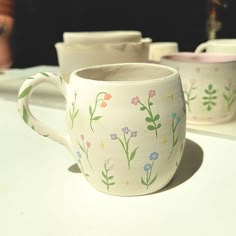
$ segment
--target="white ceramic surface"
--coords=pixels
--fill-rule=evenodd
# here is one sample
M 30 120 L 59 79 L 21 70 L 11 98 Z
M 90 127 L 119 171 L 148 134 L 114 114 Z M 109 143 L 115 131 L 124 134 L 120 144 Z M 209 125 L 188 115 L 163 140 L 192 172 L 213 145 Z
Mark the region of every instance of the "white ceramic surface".
M 18 109 L 24 121 L 35 131 L 42 135 L 58 142 L 66 146 L 72 154 L 88 182 L 97 189 L 108 194 L 127 196 L 148 194 L 164 187 L 173 177 L 179 165 L 182 156 L 185 140 L 186 119 L 185 114 L 185 106 L 179 74 L 175 69 L 155 64 L 137 63 L 126 63 L 92 67 L 74 71 L 68 84 L 60 77 L 52 73 L 40 73 L 25 81 L 19 92 L 18 101 Z M 66 115 L 66 123 L 69 136 L 64 136 L 53 129 L 48 127 L 33 116 L 29 108 L 29 99 L 34 89 L 41 83 L 49 83 L 55 86 L 65 97 L 67 102 Z
M 178 47 L 178 43 L 176 42 L 153 42 L 150 44 L 149 55 L 149 60 L 156 61 L 160 61 L 160 58 L 165 55 L 172 53 L 175 53 L 179 51 Z
M 142 35 L 140 31 L 130 30 L 124 30 L 120 31 L 104 31 L 84 32 L 64 32 L 63 35 L 63 41 L 67 44 L 72 44 L 76 43 L 85 44 L 98 44 L 109 43 L 134 42 L 138 42 L 142 39 Z
M 115 63 L 136 62 L 144 62 L 148 61 L 149 50 L 149 46 L 152 39 L 146 38 L 138 42 L 127 42 L 113 43 L 91 44 L 66 44 L 61 42 L 55 44 L 57 52 L 59 64 L 60 69 L 64 79 L 68 82 L 71 72 L 76 69 L 91 66 L 105 64 Z
M 236 54 L 236 39 L 212 39 L 214 40 L 210 40 L 199 45 L 198 46 L 195 50 L 196 53 L 199 53 L 205 51 L 211 53 L 231 53 Z
M 165 56 L 161 58 L 161 64 L 167 65 L 178 69 L 181 76 L 187 111 L 187 122 L 190 124 L 214 124 L 227 122 L 235 117 L 236 105 L 236 82 L 235 78 L 236 68 L 236 56 L 227 54 L 212 54 L 206 53 L 202 54 L 190 53 L 178 53 Z

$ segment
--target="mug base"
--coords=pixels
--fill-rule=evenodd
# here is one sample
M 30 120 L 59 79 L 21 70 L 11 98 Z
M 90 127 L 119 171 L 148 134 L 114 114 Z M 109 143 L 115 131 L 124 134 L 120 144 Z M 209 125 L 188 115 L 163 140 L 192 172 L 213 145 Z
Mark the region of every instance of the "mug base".
M 90 186 L 97 191 L 108 195 L 119 197 L 136 197 L 145 196 L 158 193 L 162 191 L 171 181 L 173 178 L 175 174 L 169 178 L 168 181 L 167 181 L 161 185 L 160 185 L 156 188 L 157 189 L 153 188 L 147 191 L 141 191 L 139 188 L 138 190 L 133 192 L 129 191 L 129 192 L 127 191 L 123 192 L 118 190 L 114 191 L 107 191 L 104 189 L 102 189 L 92 183 L 87 181 Z

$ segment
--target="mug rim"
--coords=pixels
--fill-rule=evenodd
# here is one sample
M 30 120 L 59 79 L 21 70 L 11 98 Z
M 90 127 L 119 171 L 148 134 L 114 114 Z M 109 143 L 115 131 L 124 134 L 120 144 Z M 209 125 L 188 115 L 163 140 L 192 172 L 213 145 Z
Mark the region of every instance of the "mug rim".
M 219 64 L 236 62 L 236 54 L 224 53 L 211 53 L 205 52 L 207 53 L 186 52 L 179 52 L 175 53 L 172 53 L 161 57 L 161 60 L 166 60 L 174 62 L 189 63 L 208 64 Z
M 92 66 L 81 68 L 73 71 L 70 76 L 70 82 L 74 80 L 76 80 L 80 79 L 87 82 L 95 84 L 100 84 L 127 85 L 131 85 L 146 84 L 156 82 L 160 82 L 167 81 L 165 82 L 175 79 L 179 74 L 179 73 L 175 68 L 168 66 L 155 63 L 151 62 L 150 63 L 146 62 L 134 63 L 127 62 L 129 63 L 119 63 L 107 64 Z M 142 67 L 146 68 L 150 67 L 151 68 L 163 69 L 170 72 L 170 74 L 165 76 L 155 78 L 151 79 L 139 80 L 103 80 L 93 79 L 87 78 L 84 76 L 79 75 L 79 73 L 82 73 L 86 71 L 100 69 L 116 68 L 119 69 L 122 67 L 136 67 L 137 65 L 140 69 L 140 66 L 144 66 Z

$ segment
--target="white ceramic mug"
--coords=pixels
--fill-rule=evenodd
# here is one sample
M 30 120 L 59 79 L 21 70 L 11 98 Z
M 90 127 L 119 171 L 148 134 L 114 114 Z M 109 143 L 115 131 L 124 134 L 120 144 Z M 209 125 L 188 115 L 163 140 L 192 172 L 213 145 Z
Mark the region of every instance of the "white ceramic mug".
M 140 31 L 130 30 L 123 30 L 121 31 L 102 31 L 82 32 L 64 32 L 63 35 L 63 41 L 67 44 L 73 44 L 77 43 L 82 44 L 94 44 L 115 43 L 119 43 L 124 42 L 122 43 L 133 42 L 140 42 L 142 38 L 142 35 Z
M 68 82 L 70 77 L 71 72 L 77 69 L 85 67 L 106 64 L 116 63 L 137 62 L 147 62 L 149 53 L 149 46 L 152 39 L 146 38 L 138 42 L 125 42 L 115 43 L 93 44 L 66 44 L 62 42 L 55 44 L 57 52 L 58 59 L 60 70 L 64 79 Z
M 173 53 L 175 53 L 179 51 L 178 44 L 177 42 L 153 42 L 150 44 L 149 55 L 149 60 L 153 61 L 157 61 L 159 62 L 161 57 L 168 54 Z
M 236 106 L 236 82 L 235 78 L 236 70 L 236 55 L 226 54 L 215 54 L 205 53 L 201 54 L 191 53 L 178 53 L 161 57 L 161 64 L 170 66 L 175 68 L 179 71 L 182 81 L 186 104 L 187 112 L 187 122 L 191 124 L 214 124 L 227 122 L 233 119 L 235 115 Z
M 179 74 L 175 69 L 160 65 L 143 63 L 124 63 L 98 66 L 86 68 L 74 71 L 68 84 L 60 77 L 52 73 L 39 73 L 24 82 L 19 92 L 18 101 L 18 109 L 25 123 L 38 133 L 66 146 L 72 154 L 88 182 L 98 190 L 109 194 L 125 196 L 141 195 L 155 192 L 167 185 L 174 175 L 180 162 L 184 148 L 186 123 L 184 98 Z M 29 107 L 29 100 L 35 88 L 42 83 L 49 83 L 53 85 L 62 93 L 66 100 L 66 123 L 68 130 L 68 136 L 65 136 L 50 128 L 33 116 Z
M 212 39 L 214 40 L 210 40 L 199 45 L 195 50 L 196 53 L 199 53 L 205 51 L 211 53 L 231 53 L 236 54 L 236 39 Z

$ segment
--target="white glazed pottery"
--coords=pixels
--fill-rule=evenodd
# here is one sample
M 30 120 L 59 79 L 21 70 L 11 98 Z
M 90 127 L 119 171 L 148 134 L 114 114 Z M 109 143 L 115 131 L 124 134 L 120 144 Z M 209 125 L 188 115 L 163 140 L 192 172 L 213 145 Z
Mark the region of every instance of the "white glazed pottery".
M 114 195 L 129 196 L 149 194 L 157 191 L 167 185 L 174 175 L 181 160 L 185 141 L 185 130 L 186 126 L 185 105 L 179 73 L 175 69 L 160 65 L 143 63 L 126 63 L 122 64 L 105 65 L 86 68 L 74 71 L 68 84 L 58 76 L 48 72 L 36 74 L 24 82 L 19 92 L 18 101 L 18 109 L 25 123 L 38 133 L 66 146 L 74 157 L 80 169 L 89 183 L 100 191 Z M 64 96 L 67 104 L 65 113 L 68 136 L 63 136 L 34 117 L 29 108 L 29 100 L 35 88 L 42 83 L 49 83 L 55 86 Z
M 142 38 L 142 35 L 140 31 L 128 30 L 123 30 L 121 31 L 104 31 L 84 32 L 64 32 L 63 35 L 63 39 L 64 43 L 69 44 L 79 43 L 80 44 L 94 44 L 115 43 L 119 43 L 124 42 L 122 43 L 133 42 L 140 42 Z
M 191 53 L 177 53 L 165 56 L 161 58 L 161 64 L 170 66 L 175 68 L 179 71 L 182 81 L 186 104 L 187 116 L 187 122 L 190 124 L 203 124 L 207 125 L 227 122 L 234 118 L 236 106 L 236 82 L 235 78 L 236 70 L 236 55 L 224 54 L 215 54 L 205 53 L 201 54 Z
M 68 83 L 71 72 L 77 69 L 92 66 L 98 65 L 115 63 L 136 62 L 147 62 L 149 53 L 149 46 L 152 39 L 146 38 L 138 42 L 130 42 L 110 43 L 106 43 L 102 44 L 98 43 L 92 44 L 80 44 L 78 43 L 74 44 L 56 43 L 55 46 L 57 51 L 59 66 L 63 77 Z
M 236 39 L 212 39 L 214 40 L 210 40 L 199 45 L 195 50 L 196 53 L 199 53 L 205 51 L 211 53 L 231 53 L 236 54 Z
M 153 61 L 157 61 L 159 62 L 161 57 L 168 54 L 173 53 L 175 53 L 179 51 L 178 47 L 178 43 L 176 42 L 153 42 L 150 44 L 149 55 L 149 60 Z

